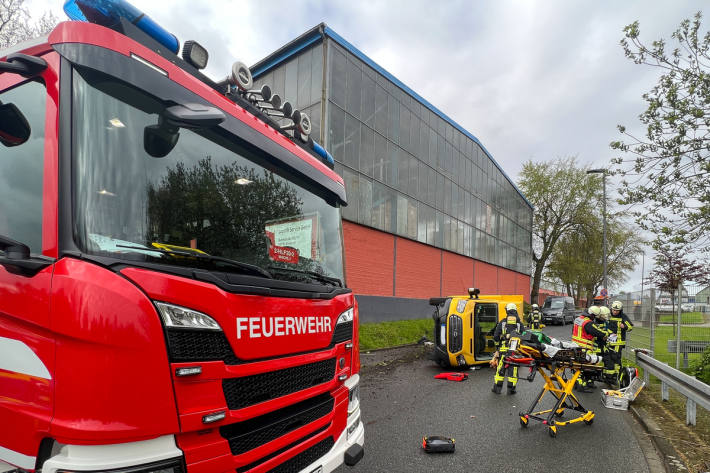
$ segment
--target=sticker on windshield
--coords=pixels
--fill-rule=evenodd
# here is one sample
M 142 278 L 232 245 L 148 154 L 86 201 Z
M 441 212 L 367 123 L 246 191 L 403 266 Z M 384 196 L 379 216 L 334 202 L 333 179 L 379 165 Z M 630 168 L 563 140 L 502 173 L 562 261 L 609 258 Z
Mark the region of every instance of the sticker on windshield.
M 299 256 L 315 260 L 318 256 L 317 231 L 317 216 L 315 214 L 294 218 L 284 219 L 268 222 L 265 226 L 265 232 L 271 244 L 269 250 L 269 255 L 272 260 L 293 263 L 297 263 Z

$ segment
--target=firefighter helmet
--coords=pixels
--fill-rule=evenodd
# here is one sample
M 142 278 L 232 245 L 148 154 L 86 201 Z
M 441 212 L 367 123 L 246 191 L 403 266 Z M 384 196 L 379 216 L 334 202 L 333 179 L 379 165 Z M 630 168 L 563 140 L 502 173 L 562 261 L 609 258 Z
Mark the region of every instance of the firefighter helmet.
M 538 310 L 539 308 L 538 304 L 532 304 L 532 309 L 534 310 Z
M 623 306 L 621 302 L 617 300 L 612 303 L 611 308 L 613 310 L 622 310 Z
M 591 315 L 597 317 L 595 316 L 599 316 L 600 312 L 600 306 L 593 305 L 589 307 L 588 312 Z
M 508 303 L 505 308 L 506 310 L 506 312 L 511 311 L 515 311 L 517 314 L 517 308 L 516 304 L 511 302 L 512 303 Z
M 600 313 L 599 317 L 604 320 L 608 320 L 610 316 L 610 312 L 609 308 L 605 306 L 601 306 L 599 309 Z

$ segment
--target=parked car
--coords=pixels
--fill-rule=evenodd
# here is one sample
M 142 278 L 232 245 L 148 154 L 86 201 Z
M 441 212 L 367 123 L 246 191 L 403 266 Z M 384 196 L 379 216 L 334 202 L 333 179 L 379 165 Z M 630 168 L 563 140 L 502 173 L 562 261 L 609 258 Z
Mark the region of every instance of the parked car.
M 573 298 L 566 296 L 548 296 L 545 301 L 542 308 L 543 322 L 545 324 L 557 324 L 564 325 L 568 322 L 572 323 L 576 316 L 576 311 Z
M 681 304 L 681 310 L 684 312 L 691 312 L 695 310 L 695 307 L 693 303 L 685 303 Z

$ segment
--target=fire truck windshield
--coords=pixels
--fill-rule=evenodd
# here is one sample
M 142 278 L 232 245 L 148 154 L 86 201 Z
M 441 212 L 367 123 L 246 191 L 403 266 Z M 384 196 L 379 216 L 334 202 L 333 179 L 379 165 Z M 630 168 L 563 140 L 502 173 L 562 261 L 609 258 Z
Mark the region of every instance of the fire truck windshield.
M 83 252 L 129 260 L 157 261 L 163 264 L 189 266 L 311 283 L 342 285 L 343 271 L 340 210 L 316 184 L 292 176 L 286 169 L 275 165 L 259 152 L 240 144 L 239 140 L 224 129 L 192 130 L 179 127 L 176 145 L 165 157 L 155 158 L 146 152 L 145 127 L 155 127 L 167 105 L 146 92 L 100 73 L 77 69 L 73 75 L 72 93 L 74 234 L 77 245 Z

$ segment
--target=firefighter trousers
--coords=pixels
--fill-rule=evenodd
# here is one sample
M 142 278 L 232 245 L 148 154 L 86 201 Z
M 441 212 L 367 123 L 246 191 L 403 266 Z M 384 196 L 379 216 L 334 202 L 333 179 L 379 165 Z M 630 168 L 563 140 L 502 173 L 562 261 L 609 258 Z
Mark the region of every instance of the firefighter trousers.
M 503 359 L 505 355 L 503 352 L 495 372 L 494 381 L 495 385 L 502 387 L 502 386 L 507 376 L 507 383 L 508 389 L 515 389 L 518 379 L 518 367 L 509 365 L 506 369 Z

